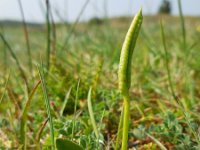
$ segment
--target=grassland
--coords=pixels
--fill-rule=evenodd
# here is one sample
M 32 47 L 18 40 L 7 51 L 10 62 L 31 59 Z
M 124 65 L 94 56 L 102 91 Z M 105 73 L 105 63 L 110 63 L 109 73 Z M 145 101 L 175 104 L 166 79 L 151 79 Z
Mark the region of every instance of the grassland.
M 159 142 L 168 149 L 175 149 L 179 150 L 186 149 L 199 149 L 200 99 L 200 43 L 199 45 L 200 33 L 199 29 L 200 23 L 199 18 L 185 17 L 186 37 L 186 43 L 184 46 L 180 20 L 178 17 L 160 16 L 146 16 L 141 30 L 133 56 L 131 96 L 131 117 L 129 135 L 129 147 L 140 149 L 159 149 Z M 112 149 L 115 144 L 119 120 L 123 102 L 118 90 L 117 76 L 119 59 L 122 45 L 124 38 L 132 18 L 115 18 L 108 20 L 104 20 L 100 22 L 80 23 L 72 30 L 72 24 L 65 25 L 61 24 L 56 24 L 56 42 L 52 35 L 51 46 L 50 69 L 44 69 L 48 99 L 49 98 L 55 138 L 62 137 L 79 144 L 85 149 Z M 43 95 L 44 91 L 41 84 L 37 66 L 42 60 L 45 67 L 46 61 L 46 55 L 47 31 L 45 26 L 35 27 L 28 27 L 33 67 L 32 74 L 29 70 L 27 50 L 22 26 L 18 26 L 14 27 L 4 26 L 1 31 L 16 55 L 22 67 L 28 82 L 29 93 L 24 80 L 5 43 L 0 42 L 0 99 L 0 142 L 0 149 L 16 149 L 22 147 L 23 139 L 23 130 L 26 132 L 24 136 L 27 149 L 35 149 L 39 148 L 48 149 L 51 145 L 50 126 L 49 128 L 47 111 Z M 163 47 L 159 20 L 162 17 L 163 21 L 167 50 L 167 58 L 169 62 L 170 75 L 172 80 L 172 85 L 180 104 L 178 104 L 171 93 L 166 66 L 166 55 Z M 89 113 L 87 103 L 88 91 L 92 86 L 91 102 L 98 133 L 99 137 L 97 139 Z M 25 122 L 27 125 L 26 129 L 22 128 L 23 121 L 23 112 L 28 100 L 31 100 L 26 113 Z M 33 97 L 30 98 L 30 91 L 32 91 Z M 63 43 L 67 44 L 63 48 Z

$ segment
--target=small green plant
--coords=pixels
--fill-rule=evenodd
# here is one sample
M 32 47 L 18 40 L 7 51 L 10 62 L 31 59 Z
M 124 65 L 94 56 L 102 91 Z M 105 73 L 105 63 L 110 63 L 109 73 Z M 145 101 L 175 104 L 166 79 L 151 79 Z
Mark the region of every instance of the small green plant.
M 187 48 L 186 39 L 186 35 L 185 22 L 183 14 L 181 0 L 178 0 L 178 5 L 179 11 L 180 21 L 181 19 L 180 23 L 181 21 L 182 36 L 183 39 L 182 40 L 183 49 L 186 50 Z
M 192 133 L 196 140 L 199 145 L 200 145 L 200 141 L 199 136 L 194 129 L 191 124 L 190 120 L 188 118 L 187 113 L 188 113 L 185 109 L 183 104 L 177 96 L 176 97 L 175 91 L 173 87 L 172 79 L 171 78 L 171 74 L 169 66 L 168 53 L 166 43 L 165 36 L 164 27 L 163 29 L 162 19 L 160 23 L 161 32 L 162 40 L 165 53 L 165 64 L 167 72 L 168 79 L 169 85 L 171 92 L 172 95 L 174 99 L 181 111 L 184 116 L 185 119 L 191 133 Z
M 27 78 L 25 74 L 25 73 L 24 69 L 23 69 L 21 64 L 17 56 L 14 52 L 14 51 L 11 47 L 8 41 L 7 41 L 2 33 L 0 33 L 0 37 L 5 45 L 8 49 L 8 50 L 10 53 L 13 59 L 14 59 L 17 66 L 20 72 L 22 78 L 25 82 L 27 90 L 28 92 L 29 90 L 28 79 Z
M 168 149 L 179 150 L 185 149 L 194 150 L 200 150 L 199 134 L 200 90 L 200 56 L 199 32 L 198 17 L 183 17 L 183 23 L 180 22 L 180 18 L 171 16 L 163 16 L 163 27 L 159 28 L 159 16 L 145 16 L 146 21 L 142 23 L 143 29 L 139 32 L 140 24 L 136 20 L 130 29 L 123 53 L 123 67 L 121 78 L 122 88 L 127 87 L 121 93 L 115 88 L 118 83 L 117 76 L 119 56 L 121 52 L 120 47 L 128 28 L 128 17 L 118 18 L 107 18 L 101 26 L 84 22 L 79 22 L 83 12 L 92 1 L 88 0 L 80 11 L 79 16 L 73 24 L 62 22 L 56 23 L 50 4 L 45 7 L 45 0 L 41 5 L 41 9 L 48 18 L 46 25 L 36 25 L 25 22 L 27 26 L 32 60 L 34 60 L 31 65 L 40 64 L 40 57 L 44 57 L 44 65 L 39 65 L 40 77 L 38 76 L 37 67 L 33 66 L 32 75 L 29 69 L 29 57 L 27 52 L 28 44 L 24 37 L 26 28 L 22 22 L 0 23 L 0 129 L 0 149 L 42 149 L 97 150 L 110 149 L 121 150 L 123 136 L 123 149 L 139 149 L 164 150 Z M 131 59 L 138 33 L 141 34 L 135 48 L 134 57 L 134 66 L 131 67 Z M 131 81 L 130 76 L 133 77 L 134 87 L 129 89 Z M 64 20 L 59 12 L 56 18 Z M 123 97 L 126 102 L 123 106 Z M 48 63 L 46 56 L 50 57 Z
M 67 149 L 79 150 L 83 150 L 83 148 L 77 144 L 73 142 L 66 139 L 59 138 L 57 139 L 56 140 L 56 146 L 58 150 Z
M 196 142 L 195 142 L 190 134 L 188 134 L 184 131 L 188 131 L 187 128 L 188 127 L 184 127 L 180 124 L 186 123 L 184 124 L 187 124 L 187 122 L 183 120 L 183 121 L 178 121 L 174 113 L 170 112 L 165 112 L 167 113 L 162 116 L 163 119 L 163 123 L 158 125 L 152 124 L 149 130 L 150 134 L 154 134 L 155 137 L 160 137 L 158 138 L 164 139 L 164 141 L 169 143 L 175 147 L 173 149 L 177 150 L 180 149 L 192 149 L 196 150 L 198 146 Z M 195 127 L 195 124 L 194 125 Z
M 122 95 L 124 100 L 123 113 L 122 112 L 123 118 L 123 124 L 122 143 L 122 150 L 126 150 L 127 149 L 128 133 L 129 124 L 130 110 L 130 101 L 129 90 L 131 82 L 131 64 L 133 51 L 135 47 L 137 39 L 142 23 L 143 18 L 142 13 L 142 8 L 136 15 L 133 20 L 131 25 L 126 35 L 125 40 L 122 47 L 120 59 L 118 75 L 119 89 Z
M 95 135 L 98 140 L 99 136 L 99 135 L 96 123 L 94 117 L 93 108 L 92 107 L 91 96 L 92 92 L 92 88 L 90 88 L 88 94 L 87 103 L 88 101 L 88 109 L 91 121 L 95 134 Z
M 52 149 L 54 150 L 55 149 L 54 134 L 53 120 L 51 112 L 50 102 L 47 89 L 46 84 L 46 82 L 44 72 L 43 65 L 42 63 L 39 67 L 38 65 L 38 70 L 42 85 L 43 93 L 45 101 L 46 107 L 47 112 L 50 126 L 51 140 Z
M 47 52 L 46 50 L 47 54 L 47 63 L 46 66 L 47 64 L 47 68 L 49 71 L 50 63 L 50 59 L 51 45 L 51 30 L 50 15 L 50 4 L 49 0 L 46 0 L 46 19 L 47 33 L 47 50 L 46 48 Z
M 28 110 L 29 112 L 31 102 L 34 95 L 37 89 L 41 82 L 41 81 L 40 79 L 33 89 L 30 94 L 27 101 L 26 102 L 25 107 L 24 107 L 21 115 L 20 126 L 20 139 L 22 146 L 23 144 L 23 149 L 26 149 L 26 134 L 27 122 Z

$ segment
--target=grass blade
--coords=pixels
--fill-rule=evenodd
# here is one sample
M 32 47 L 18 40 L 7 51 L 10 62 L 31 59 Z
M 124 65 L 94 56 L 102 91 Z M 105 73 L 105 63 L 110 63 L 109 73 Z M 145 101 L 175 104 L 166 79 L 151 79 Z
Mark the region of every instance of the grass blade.
M 99 135 L 96 123 L 94 117 L 94 115 L 92 105 L 91 98 L 92 92 L 92 88 L 90 88 L 88 94 L 87 100 L 88 104 L 88 109 L 91 122 L 95 133 L 96 138 L 99 139 Z
M 154 137 L 147 133 L 146 134 L 150 139 L 156 143 L 161 150 L 167 150 L 167 148 L 158 140 Z
M 29 90 L 28 81 L 24 71 L 23 68 L 22 68 L 20 63 L 16 55 L 11 47 L 3 35 L 3 34 L 0 33 L 0 36 L 4 43 L 8 49 L 12 57 L 15 61 L 18 68 L 20 72 L 21 76 L 25 82 L 27 90 L 28 92 Z
M 195 132 L 195 131 L 191 124 L 189 119 L 186 118 L 188 118 L 187 115 L 186 111 L 185 111 L 183 103 L 180 102 L 179 97 L 177 97 L 173 88 L 173 84 L 171 79 L 171 75 L 169 67 L 169 63 L 167 50 L 165 36 L 163 25 L 161 20 L 160 23 L 161 33 L 163 45 L 165 52 L 165 60 L 166 64 L 165 64 L 168 76 L 168 80 L 171 92 L 172 95 L 175 101 L 178 105 L 184 116 L 186 122 L 188 126 L 190 131 L 193 135 L 200 146 L 200 138 L 197 132 Z
M 0 105 L 1 103 L 2 102 L 5 95 L 8 83 L 10 75 L 10 73 L 9 73 L 5 83 L 4 90 L 2 95 L 0 99 Z
M 74 142 L 67 139 L 62 138 L 58 138 L 57 140 L 56 138 L 56 144 L 57 150 L 62 150 L 66 149 L 67 150 L 83 150 L 83 148 L 81 146 Z
M 54 64 L 56 63 L 56 49 L 57 39 L 56 26 L 56 22 L 55 24 L 54 19 L 52 11 L 50 9 L 50 15 L 52 23 L 52 47 L 51 58 L 50 62 Z
M 72 128 L 72 139 L 74 136 L 75 124 L 76 114 L 77 104 L 78 98 L 79 88 L 80 82 L 80 78 L 77 85 L 75 100 L 74 109 L 73 125 Z
M 67 104 L 71 91 L 72 88 L 70 88 L 67 93 L 65 97 L 64 102 L 60 111 L 60 116 L 62 116 L 64 112 L 64 110 Z
M 161 35 L 164 49 L 165 53 L 165 64 L 167 72 L 169 85 L 170 87 L 171 93 L 174 99 L 177 100 L 177 97 L 174 91 L 173 87 L 172 78 L 171 80 L 171 75 L 169 67 L 169 58 L 167 50 L 166 42 L 164 30 L 163 26 L 162 21 L 160 21 Z
M 183 42 L 182 40 L 183 44 L 184 50 L 186 50 L 186 33 L 185 26 L 185 22 L 182 10 L 182 7 L 181 0 L 178 0 L 179 13 L 181 21 L 182 34 Z
M 35 86 L 31 92 L 29 97 L 26 103 L 21 116 L 20 125 L 20 141 L 23 146 L 23 149 L 26 149 L 26 131 L 27 117 L 30 106 L 31 101 L 37 89 L 41 82 L 42 81 L 38 81 L 38 82 Z
M 47 33 L 47 44 L 46 55 L 47 59 L 46 57 L 47 61 L 46 63 L 47 67 L 47 70 L 49 70 L 50 64 L 50 59 L 51 45 L 51 30 L 50 15 L 50 4 L 49 0 L 46 0 L 46 19 Z
M 5 71 L 5 75 L 7 73 L 8 63 L 8 59 L 7 61 L 8 57 L 7 59 L 7 52 L 6 45 L 4 42 L 3 50 L 3 54 L 4 66 L 3 70 Z M 4 27 L 5 26 L 1 25 L 0 26 L 1 31 L 0 31 L 3 36 L 4 34 Z
M 38 66 L 39 75 L 42 82 L 42 86 L 44 98 L 45 100 L 46 108 L 49 120 L 50 128 L 51 138 L 52 148 L 53 150 L 55 149 L 54 134 L 53 119 L 51 114 L 50 101 L 48 95 L 47 87 L 46 86 L 46 82 L 44 74 L 43 64 L 39 65 L 41 66 Z
M 36 135 L 36 145 L 38 150 L 40 149 L 40 141 L 42 133 L 49 119 L 47 118 L 42 124 L 39 129 Z
M 67 46 L 72 34 L 74 31 L 76 27 L 76 26 L 78 23 L 80 19 L 86 8 L 89 3 L 90 0 L 87 0 L 83 6 L 79 14 L 71 28 L 66 38 L 65 39 L 64 43 L 61 49 L 63 49 L 61 50 L 65 49 L 66 45 Z
M 32 59 L 30 45 L 29 36 L 27 26 L 25 19 L 25 17 L 23 7 L 21 1 L 22 0 L 18 0 L 18 2 L 22 18 L 23 26 L 24 34 L 26 42 L 27 49 L 28 55 L 29 67 L 31 74 L 32 72 Z

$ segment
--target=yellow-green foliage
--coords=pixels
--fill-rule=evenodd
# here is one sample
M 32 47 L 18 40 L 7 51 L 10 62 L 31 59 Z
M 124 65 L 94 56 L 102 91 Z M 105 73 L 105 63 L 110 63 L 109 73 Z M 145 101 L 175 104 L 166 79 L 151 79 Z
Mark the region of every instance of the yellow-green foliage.
M 131 63 L 133 51 L 135 47 L 137 39 L 141 26 L 143 18 L 142 13 L 142 9 L 141 9 L 134 18 L 130 27 L 128 31 L 125 39 L 123 45 L 120 58 L 119 70 L 118 74 L 119 80 L 119 88 L 122 94 L 123 93 L 128 92 L 129 87 L 130 89 L 131 79 Z

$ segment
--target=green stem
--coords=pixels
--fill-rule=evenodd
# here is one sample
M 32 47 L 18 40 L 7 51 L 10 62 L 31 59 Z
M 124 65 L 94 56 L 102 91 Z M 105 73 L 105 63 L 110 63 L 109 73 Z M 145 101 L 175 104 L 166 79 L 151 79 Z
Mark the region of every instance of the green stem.
M 29 68 L 32 75 L 32 59 L 31 52 L 30 43 L 28 29 L 27 24 L 25 18 L 25 16 L 21 0 L 18 0 L 18 2 L 22 18 L 23 27 L 25 39 L 26 41 L 26 45 L 28 54 Z
M 73 33 L 76 27 L 79 22 L 80 19 L 86 8 L 90 1 L 91 0 L 87 0 L 84 4 L 80 12 L 73 25 L 72 25 L 70 30 L 66 38 L 65 39 L 64 43 L 61 49 L 64 50 L 67 45 L 68 47 L 68 43 L 70 39 L 72 36 L 71 36 Z
M 53 119 L 51 111 L 50 101 L 49 97 L 48 92 L 46 81 L 46 79 L 44 73 L 43 65 L 42 62 L 40 66 L 38 66 L 39 75 L 42 83 L 42 88 L 45 101 L 46 107 L 46 109 L 48 116 L 50 126 L 50 130 L 51 140 L 52 150 L 55 150 L 55 146 L 54 135 L 54 130 Z
M 50 15 L 50 4 L 49 0 L 46 0 L 46 19 L 47 33 L 47 53 L 46 51 L 47 55 L 46 58 L 47 56 L 47 70 L 49 70 L 50 66 L 50 59 L 51 45 L 51 30 Z
M 117 137 L 116 141 L 115 150 L 118 150 L 120 145 L 120 140 L 122 136 L 123 122 L 124 110 L 123 109 L 125 108 L 123 108 L 121 113 L 120 120 L 118 127 Z
M 181 21 L 182 35 L 183 41 L 183 45 L 185 51 L 186 49 L 186 33 L 185 26 L 185 22 L 183 14 L 181 0 L 178 0 L 179 13 Z
M 128 94 L 127 94 L 125 95 L 124 96 L 124 107 L 123 112 L 124 110 L 123 123 L 123 127 L 122 142 L 122 150 L 127 150 L 128 136 L 129 123 L 130 109 L 130 98 Z

